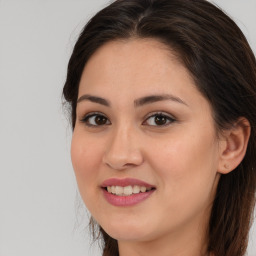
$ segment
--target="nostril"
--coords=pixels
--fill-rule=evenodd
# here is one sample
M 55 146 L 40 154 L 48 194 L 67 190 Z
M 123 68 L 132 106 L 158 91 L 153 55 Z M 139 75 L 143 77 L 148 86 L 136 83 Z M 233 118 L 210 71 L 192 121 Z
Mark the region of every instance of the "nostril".
M 111 159 L 107 161 L 104 161 L 105 164 L 110 168 L 116 170 L 123 170 L 134 167 L 138 166 L 138 164 L 134 163 L 127 162 L 127 160 L 125 159 Z
M 117 135 L 116 138 L 110 145 L 106 145 L 106 148 L 102 159 L 104 164 L 113 169 L 118 170 L 122 170 L 140 165 L 143 161 L 143 156 L 141 150 L 138 149 L 138 145 L 136 143 L 129 140 L 120 138 Z

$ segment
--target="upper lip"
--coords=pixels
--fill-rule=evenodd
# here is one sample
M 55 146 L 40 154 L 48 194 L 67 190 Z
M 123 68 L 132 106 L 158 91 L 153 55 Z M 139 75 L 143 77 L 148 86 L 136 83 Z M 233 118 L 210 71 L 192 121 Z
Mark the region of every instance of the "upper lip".
M 121 186 L 123 187 L 131 185 L 132 186 L 136 185 L 141 186 L 145 186 L 147 188 L 154 188 L 156 187 L 148 183 L 141 180 L 136 179 L 132 178 L 122 178 L 124 179 L 116 178 L 111 178 L 106 180 L 101 184 L 101 187 L 116 186 Z

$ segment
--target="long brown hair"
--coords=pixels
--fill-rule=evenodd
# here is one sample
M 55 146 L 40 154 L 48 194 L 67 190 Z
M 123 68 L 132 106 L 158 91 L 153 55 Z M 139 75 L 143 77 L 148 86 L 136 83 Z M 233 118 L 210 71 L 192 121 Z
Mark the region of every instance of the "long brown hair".
M 252 222 L 252 215 L 255 203 L 256 179 L 256 64 L 255 57 L 244 35 L 235 23 L 221 10 L 212 4 L 204 0 L 117 0 L 96 14 L 86 25 L 80 35 L 74 49 L 68 65 L 67 77 L 63 91 L 64 99 L 70 104 L 71 110 L 72 124 L 74 129 L 76 118 L 76 105 L 80 80 L 84 67 L 88 60 L 97 49 L 107 42 L 120 39 L 139 38 L 153 38 L 165 44 L 178 55 L 179 59 L 189 71 L 194 79 L 198 89 L 210 103 L 212 107 L 217 130 L 220 131 L 229 127 L 240 117 L 244 117 L 249 120 L 251 127 L 251 134 L 246 154 L 240 165 L 227 175 L 222 175 L 219 182 L 215 199 L 212 208 L 208 234 L 209 238 L 208 251 L 217 256 L 244 256 L 247 246 L 249 229 Z M 117 241 L 109 236 L 100 226 L 99 231 L 103 240 L 103 256 L 118 256 L 118 248 Z

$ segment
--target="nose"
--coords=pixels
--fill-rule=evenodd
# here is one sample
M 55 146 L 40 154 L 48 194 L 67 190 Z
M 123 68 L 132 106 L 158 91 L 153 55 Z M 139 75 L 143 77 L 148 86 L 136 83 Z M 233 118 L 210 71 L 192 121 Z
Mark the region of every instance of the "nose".
M 109 138 L 103 158 L 103 162 L 108 166 L 113 169 L 118 170 L 122 170 L 140 165 L 144 162 L 142 152 L 140 147 L 140 143 L 135 131 L 126 127 L 120 128 L 115 131 L 112 131 L 110 138 Z

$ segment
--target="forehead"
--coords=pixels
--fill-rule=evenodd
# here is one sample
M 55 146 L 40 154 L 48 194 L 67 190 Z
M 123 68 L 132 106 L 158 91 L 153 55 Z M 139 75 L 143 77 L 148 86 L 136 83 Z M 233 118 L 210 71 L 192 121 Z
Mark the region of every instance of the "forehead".
M 158 92 L 166 85 L 175 84 L 176 80 L 184 81 L 185 84 L 194 85 L 194 81 L 185 67 L 180 62 L 175 52 L 164 44 L 153 39 L 130 39 L 123 41 L 114 41 L 106 43 L 95 52 L 86 64 L 81 78 L 80 89 L 87 90 L 92 89 L 97 90 L 98 87 L 110 89 L 112 86 L 120 89 L 127 86 L 132 90 L 143 90 L 150 89 Z

